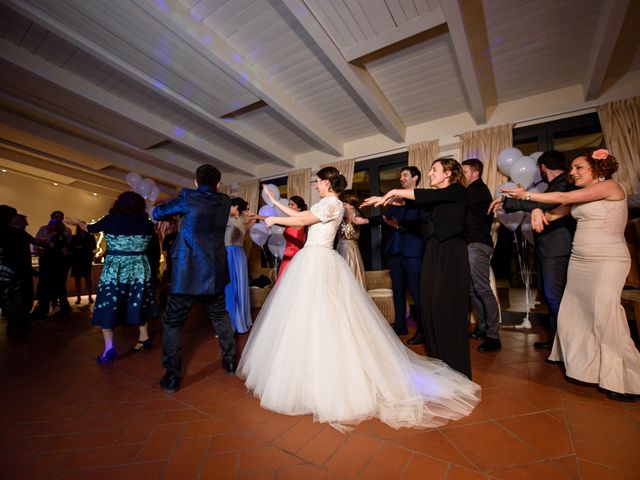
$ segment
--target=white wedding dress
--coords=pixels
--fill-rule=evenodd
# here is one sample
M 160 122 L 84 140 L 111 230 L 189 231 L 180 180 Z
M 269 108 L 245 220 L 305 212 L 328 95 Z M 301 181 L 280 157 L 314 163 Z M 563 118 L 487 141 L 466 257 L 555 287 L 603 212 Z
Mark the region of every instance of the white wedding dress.
M 402 344 L 376 306 L 356 279 L 344 259 L 332 248 L 335 235 L 343 216 L 342 202 L 330 195 L 314 205 L 310 210 L 322 221 L 310 227 L 306 244 L 296 255 L 264 304 L 251 333 L 236 372 L 260 400 L 263 408 L 289 415 L 313 414 L 315 421 L 330 423 L 341 431 L 349 430 L 347 426 L 375 416 L 392 427 L 435 427 L 470 414 L 480 399 L 480 387 L 441 361 L 417 355 Z

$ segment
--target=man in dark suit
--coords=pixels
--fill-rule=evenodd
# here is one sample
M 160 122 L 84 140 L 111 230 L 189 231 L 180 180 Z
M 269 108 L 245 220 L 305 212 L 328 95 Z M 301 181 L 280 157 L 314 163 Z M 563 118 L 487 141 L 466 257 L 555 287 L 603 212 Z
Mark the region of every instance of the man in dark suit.
M 462 162 L 462 168 L 467 184 L 467 206 L 465 228 L 465 238 L 468 249 L 471 278 L 470 300 L 476 314 L 477 326 L 469 336 L 473 338 L 485 338 L 484 342 L 477 348 L 478 352 L 487 352 L 499 350 L 501 346 L 499 331 L 500 314 L 497 300 L 491 288 L 490 281 L 491 258 L 494 248 L 491 233 L 493 214 L 486 214 L 492 199 L 491 193 L 482 179 L 483 163 L 478 159 L 469 159 Z
M 406 296 L 407 286 L 415 303 L 415 312 L 414 317 L 417 327 L 417 332 L 407 343 L 413 345 L 424 343 L 424 335 L 419 306 L 420 291 L 419 291 L 424 243 L 422 232 L 424 213 L 423 209 L 408 208 L 401 206 L 391 206 L 386 210 L 385 215 L 371 217 L 367 222 L 371 225 L 381 225 L 385 228 L 386 234 L 383 251 L 391 260 L 390 267 L 395 315 L 395 321 L 392 327 L 397 335 L 406 335 L 408 331 L 406 321 Z M 409 166 L 402 169 L 400 175 L 400 184 L 403 189 L 415 189 L 421 178 L 421 173 L 417 167 Z
M 196 189 L 183 189 L 177 198 L 155 208 L 152 215 L 155 220 L 164 220 L 178 214 L 181 218 L 180 230 L 171 251 L 173 269 L 169 296 L 163 319 L 163 357 L 162 364 L 166 372 L 160 383 L 162 389 L 171 392 L 178 391 L 182 371 L 181 350 L 181 336 L 183 324 L 195 300 L 201 300 L 216 331 L 222 352 L 222 367 L 231 374 L 235 372 L 235 349 L 232 325 L 225 304 L 224 290 L 229 278 L 224 237 L 231 204 L 228 196 L 217 191 L 221 176 L 220 170 L 210 165 L 201 165 L 196 172 Z
M 576 224 L 572 216 L 568 215 L 558 220 L 552 222 L 540 233 L 534 233 L 538 267 L 545 299 L 549 309 L 549 317 L 550 337 L 545 341 L 533 343 L 535 348 L 551 350 L 557 329 L 557 317 L 560 304 L 566 283 L 567 271 Z M 573 186 L 569 182 L 566 159 L 562 153 L 554 150 L 545 152 L 538 158 L 537 162 L 542 178 L 547 182 L 548 186 L 545 192 L 563 192 L 571 190 Z M 519 200 L 505 197 L 502 202 L 504 210 L 508 212 L 517 211 L 531 212 L 535 209 L 551 210 L 559 205 L 538 203 L 526 200 Z

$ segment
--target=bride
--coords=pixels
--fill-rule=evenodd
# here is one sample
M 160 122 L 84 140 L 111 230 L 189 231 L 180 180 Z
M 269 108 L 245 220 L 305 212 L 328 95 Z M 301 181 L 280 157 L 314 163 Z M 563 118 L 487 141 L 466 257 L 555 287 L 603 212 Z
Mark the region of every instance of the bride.
M 289 217 L 266 217 L 267 225 L 310 226 L 306 244 L 297 254 L 261 309 L 238 366 L 237 373 L 260 400 L 263 408 L 289 415 L 312 414 L 315 421 L 329 423 L 340 431 L 350 430 L 347 426 L 375 417 L 394 428 L 405 427 L 436 427 L 469 414 L 480 400 L 480 387 L 439 360 L 419 356 L 403 345 L 363 288 L 355 279 L 345 260 L 333 248 L 333 241 L 343 216 L 344 206 L 337 196 L 346 186 L 346 179 L 333 167 L 325 167 L 318 172 L 316 186 L 321 200 L 308 211 L 299 212 L 273 201 Z

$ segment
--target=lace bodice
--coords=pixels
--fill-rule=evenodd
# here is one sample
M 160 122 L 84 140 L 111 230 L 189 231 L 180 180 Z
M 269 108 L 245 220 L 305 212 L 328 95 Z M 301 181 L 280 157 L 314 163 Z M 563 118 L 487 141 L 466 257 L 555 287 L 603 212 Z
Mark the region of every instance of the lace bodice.
M 626 199 L 616 201 L 601 200 L 586 203 L 576 204 L 572 207 L 572 215 L 578 222 L 578 229 L 582 232 L 587 231 L 604 234 L 611 237 L 623 238 L 627 220 L 628 212 Z
M 310 208 L 311 212 L 319 218 L 320 222 L 313 225 L 309 228 L 307 241 L 304 247 L 315 246 L 320 246 L 329 248 L 333 248 L 333 243 L 335 236 L 344 214 L 344 207 L 341 201 L 337 197 L 331 196 L 327 196 Z

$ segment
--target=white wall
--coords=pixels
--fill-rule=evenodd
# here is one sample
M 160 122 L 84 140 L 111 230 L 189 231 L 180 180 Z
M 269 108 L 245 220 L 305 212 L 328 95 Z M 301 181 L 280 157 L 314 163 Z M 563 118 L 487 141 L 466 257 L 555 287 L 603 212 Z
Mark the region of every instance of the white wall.
M 29 224 L 26 230 L 34 236 L 39 227 L 49 221 L 50 213 L 55 210 L 62 210 L 66 216 L 72 216 L 87 221 L 96 220 L 106 214 L 112 205 L 114 198 L 108 198 L 104 196 L 95 197 L 88 192 L 63 185 L 55 186 L 50 182 L 22 175 L 9 171 L 0 173 L 0 204 L 6 204 L 15 207 L 19 213 L 27 215 Z

